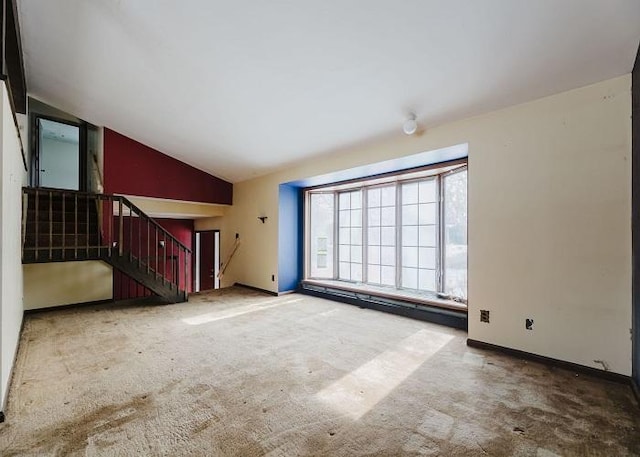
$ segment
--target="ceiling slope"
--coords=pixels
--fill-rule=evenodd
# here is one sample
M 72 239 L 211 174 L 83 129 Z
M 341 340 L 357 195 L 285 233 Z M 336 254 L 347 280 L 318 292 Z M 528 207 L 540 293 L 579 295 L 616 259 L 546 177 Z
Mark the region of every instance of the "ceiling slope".
M 76 0 L 18 0 L 28 87 L 34 96 L 96 124 L 106 126 L 212 174 L 235 182 L 263 174 L 291 163 L 380 136 L 401 133 L 401 123 L 410 111 L 415 111 L 422 125 L 431 126 L 630 73 L 640 37 L 640 0 L 438 0 L 270 1 Z

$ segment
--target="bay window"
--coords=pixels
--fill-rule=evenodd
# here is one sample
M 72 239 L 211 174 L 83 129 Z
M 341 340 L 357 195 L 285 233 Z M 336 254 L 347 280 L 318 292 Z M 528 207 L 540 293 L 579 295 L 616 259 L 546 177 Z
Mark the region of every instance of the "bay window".
M 396 175 L 388 178 L 380 178 L 307 190 L 305 194 L 307 208 L 306 239 L 306 279 L 328 280 L 373 287 L 377 290 L 411 292 L 422 295 L 444 297 L 465 302 L 467 294 L 467 171 L 465 163 L 443 168 Z

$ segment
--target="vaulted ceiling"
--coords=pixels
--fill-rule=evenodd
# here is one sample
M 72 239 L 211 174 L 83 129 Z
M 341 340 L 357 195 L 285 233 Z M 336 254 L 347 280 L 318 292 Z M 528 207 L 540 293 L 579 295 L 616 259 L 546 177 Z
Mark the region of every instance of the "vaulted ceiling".
M 640 0 L 351 0 L 270 1 L 168 0 L 18 0 L 28 89 L 33 96 L 95 124 L 104 125 L 231 182 L 247 179 L 313 156 L 383 136 L 401 135 L 401 123 L 414 110 L 422 127 L 431 126 L 593 83 L 630 72 L 640 37 Z

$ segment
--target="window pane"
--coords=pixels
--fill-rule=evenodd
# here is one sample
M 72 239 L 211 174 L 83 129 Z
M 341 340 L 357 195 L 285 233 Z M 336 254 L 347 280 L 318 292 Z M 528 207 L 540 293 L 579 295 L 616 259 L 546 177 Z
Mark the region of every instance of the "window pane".
M 351 262 L 355 262 L 360 263 L 362 262 L 362 247 L 360 246 L 351 246 Z
M 410 226 L 408 227 L 403 227 L 402 234 L 402 242 L 403 246 L 418 246 L 418 226 Z M 420 227 L 421 229 L 424 227 Z
M 369 265 L 368 268 L 368 282 L 373 283 L 380 283 L 380 266 L 378 265 Z
M 371 208 L 372 207 L 379 207 L 381 202 L 381 189 L 379 188 L 375 188 L 373 189 L 369 189 L 367 192 L 368 204 L 367 206 Z
M 341 262 L 346 261 L 350 261 L 350 246 L 348 245 L 340 245 L 339 248 L 339 259 Z
M 339 231 L 339 244 L 349 244 L 350 240 L 350 228 L 340 228 Z
M 436 292 L 436 279 L 435 270 L 420 269 L 418 275 L 418 287 L 420 290 Z
M 402 184 L 402 205 L 409 204 L 414 204 L 418 203 L 418 183 L 411 183 L 407 184 Z
M 350 225 L 350 211 L 339 211 L 339 221 L 340 227 L 349 227 Z
M 391 266 L 395 265 L 395 247 L 381 247 L 380 250 L 380 263 L 383 265 L 387 265 Z
M 339 278 L 342 279 L 346 280 L 350 280 L 350 263 L 346 262 L 340 262 L 339 265 Z
M 316 278 L 334 278 L 333 267 L 334 245 L 333 235 L 334 217 L 334 194 L 311 193 L 309 197 L 310 210 L 309 251 L 310 249 L 309 270 L 310 276 Z
M 381 212 L 380 208 L 371 208 L 369 209 L 368 210 L 368 224 L 370 227 L 373 226 L 380 226 L 381 216 Z
M 430 203 L 426 204 L 419 204 L 419 217 L 418 223 L 421 225 L 436 224 L 436 219 L 437 205 L 434 203 Z
M 350 193 L 348 192 L 341 192 L 343 193 L 339 193 L 339 209 L 350 209 Z
M 436 178 L 429 178 L 431 179 L 421 181 L 419 184 L 419 202 L 422 203 L 437 202 L 437 195 Z
M 418 205 L 403 205 L 402 210 L 402 225 L 418 225 Z
M 354 281 L 362 281 L 362 264 L 358 264 L 352 263 L 351 266 L 351 280 Z
M 418 289 L 418 270 L 414 268 L 402 268 L 402 287 L 412 289 Z
M 351 209 L 359 209 L 362 207 L 361 202 L 361 194 L 360 190 L 356 191 L 351 192 Z
M 368 260 L 369 264 L 379 264 L 381 256 L 380 255 L 381 252 L 379 247 L 375 246 L 374 247 L 370 246 L 369 245 L 368 252 Z
M 381 243 L 379 244 L 386 246 L 395 246 L 395 227 L 382 227 L 381 230 Z
M 396 187 L 394 186 L 387 187 L 381 188 L 381 206 L 394 206 L 395 208 L 396 202 Z
M 418 253 L 417 248 L 413 247 L 402 247 L 402 265 L 405 267 L 409 267 L 418 268 Z
M 418 259 L 419 267 L 421 268 L 436 269 L 436 248 L 427 248 L 419 247 Z
M 395 267 L 387 266 L 382 266 L 381 269 L 381 284 L 385 285 L 394 286 L 395 286 L 395 271 L 396 273 Z
M 395 213 L 396 215 L 395 207 L 390 207 L 388 208 L 382 208 L 381 211 L 381 225 L 386 226 L 395 226 Z
M 354 245 L 361 245 L 362 243 L 362 229 L 360 228 L 352 228 L 351 231 L 351 244 Z
M 467 299 L 467 170 L 444 177 L 444 288 L 444 292 L 453 296 Z
M 369 228 L 368 231 L 368 239 L 369 245 L 379 245 L 380 243 L 380 237 L 381 235 L 380 228 Z
M 362 210 L 352 210 L 351 213 L 351 225 L 354 227 L 361 227 L 362 225 Z
M 436 226 L 419 226 L 419 245 L 425 247 L 436 247 Z

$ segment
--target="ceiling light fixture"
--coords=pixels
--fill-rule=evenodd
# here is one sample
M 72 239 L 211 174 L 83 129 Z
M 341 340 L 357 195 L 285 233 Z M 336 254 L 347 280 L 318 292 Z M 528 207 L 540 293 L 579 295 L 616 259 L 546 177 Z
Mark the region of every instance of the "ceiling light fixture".
M 416 116 L 414 113 L 410 113 L 409 117 L 403 124 L 402 129 L 403 127 L 403 132 L 407 135 L 411 135 L 415 133 L 417 129 L 417 125 Z

